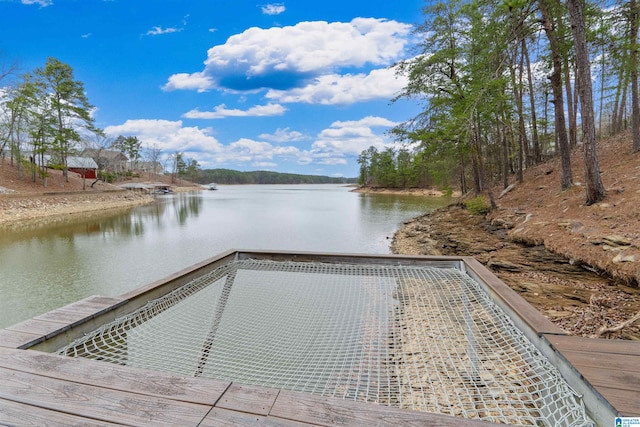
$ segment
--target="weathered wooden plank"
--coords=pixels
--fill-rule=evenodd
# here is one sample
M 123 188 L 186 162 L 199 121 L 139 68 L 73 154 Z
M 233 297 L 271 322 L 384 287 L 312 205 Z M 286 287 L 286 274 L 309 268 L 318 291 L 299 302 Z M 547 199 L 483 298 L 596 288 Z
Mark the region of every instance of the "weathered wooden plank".
M 616 370 L 628 372 L 640 373 L 640 358 L 637 356 L 622 354 L 617 354 L 593 352 L 581 351 L 563 350 L 562 353 L 571 363 L 574 367 L 586 367 L 601 368 L 605 367 L 609 370 Z
M 593 385 L 597 388 L 601 386 L 604 387 L 638 392 L 638 403 L 640 406 L 640 373 L 635 372 L 615 370 L 609 369 L 604 359 L 602 366 L 598 367 L 578 366 L 576 367 L 585 378 Z M 615 405 L 612 400 L 611 403 Z
M 636 356 L 640 357 L 640 342 L 623 340 L 611 340 L 590 338 L 574 336 L 548 336 L 546 337 L 555 348 L 561 351 L 581 351 L 612 354 L 623 354 Z
M 210 410 L 210 406 L 177 401 L 169 399 L 149 396 L 97 387 L 0 368 L 0 398 L 55 411 L 70 413 L 96 420 L 133 425 L 196 426 Z
M 16 402 L 0 399 L 0 425 L 28 427 L 67 426 L 100 427 L 106 427 L 120 425 L 103 421 L 99 421 L 73 415 L 45 409 L 35 406 L 28 405 Z
M 636 391 L 623 390 L 605 387 L 598 387 L 598 391 L 607 399 L 611 399 L 610 402 L 615 401 L 615 408 L 619 411 L 622 416 L 633 417 L 640 417 L 640 394 Z
M 311 424 L 298 422 L 270 416 L 266 417 L 259 415 L 246 413 L 215 407 L 207 416 L 198 427 L 221 427 L 250 426 L 271 427 L 299 427 L 310 426 Z
M 545 334 L 557 334 L 562 335 L 567 334 L 560 328 L 554 324 L 507 285 L 499 279 L 479 262 L 475 258 L 469 257 L 464 257 L 465 266 L 469 275 L 481 283 L 487 286 L 490 294 L 497 302 L 501 301 L 505 304 L 538 335 Z
M 278 389 L 232 384 L 218 401 L 216 407 L 255 414 L 264 415 L 268 415 L 279 392 Z
M 440 414 L 426 413 L 405 410 L 372 404 L 348 401 L 332 398 L 327 398 L 282 390 L 279 394 L 270 413 L 271 416 L 302 422 L 321 425 L 342 426 L 363 426 L 367 425 L 388 426 L 451 427 L 499 426 L 498 424 L 452 417 Z
M 94 295 L 73 303 L 67 305 L 61 308 L 68 311 L 73 311 L 81 313 L 85 313 L 94 316 L 96 316 L 106 311 L 109 311 L 127 302 L 125 298 L 113 298 Z
M 86 312 L 78 311 L 71 309 L 60 308 L 55 310 L 44 313 L 38 316 L 34 317 L 34 319 L 46 321 L 54 323 L 60 323 L 72 326 L 79 322 L 91 317 L 91 314 Z
M 165 397 L 174 400 L 209 405 L 213 406 L 220 398 L 229 386 L 229 382 L 200 378 L 185 377 L 162 372 L 137 368 L 78 358 L 72 358 L 60 356 L 29 350 L 0 349 L 0 367 L 37 375 L 76 382 L 83 384 L 159 397 Z
M 31 346 L 44 340 L 44 336 L 36 334 L 28 333 L 24 332 L 12 331 L 5 329 L 0 329 L 0 348 L 4 347 L 7 348 L 26 348 Z
M 6 328 L 8 330 L 46 336 L 62 332 L 72 326 L 68 325 L 36 319 L 30 319 L 25 321 L 24 321 Z
M 295 252 L 281 251 L 240 250 L 237 255 L 238 259 L 265 259 L 277 261 L 320 262 L 325 262 L 337 264 L 356 264 L 389 265 L 425 266 L 447 268 L 457 268 L 462 264 L 461 257 L 451 256 L 417 256 L 392 254 L 386 255 L 355 254 L 345 253 L 319 253 L 300 251 Z
M 199 425 L 199 427 L 224 427 L 264 425 L 265 417 L 260 415 L 244 413 L 216 407 L 211 410 L 211 411 Z

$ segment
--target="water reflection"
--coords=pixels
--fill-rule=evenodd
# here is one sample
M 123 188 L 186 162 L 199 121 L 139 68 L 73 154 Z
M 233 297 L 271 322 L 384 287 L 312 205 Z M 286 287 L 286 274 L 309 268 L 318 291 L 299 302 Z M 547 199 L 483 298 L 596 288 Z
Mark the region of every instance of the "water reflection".
M 33 239 L 43 243 L 47 241 L 67 240 L 71 242 L 78 236 L 103 235 L 138 236 L 144 234 L 146 228 L 150 226 L 160 230 L 170 223 L 164 217 L 169 213 L 175 217 L 181 225 L 185 225 L 188 219 L 198 217 L 201 213 L 203 202 L 200 193 L 178 193 L 177 195 L 164 198 L 158 198 L 155 203 L 135 208 L 113 209 L 106 212 L 88 212 L 82 217 L 56 218 L 52 220 L 25 224 L 16 230 L 10 230 L 0 234 L 0 249 L 5 245 Z

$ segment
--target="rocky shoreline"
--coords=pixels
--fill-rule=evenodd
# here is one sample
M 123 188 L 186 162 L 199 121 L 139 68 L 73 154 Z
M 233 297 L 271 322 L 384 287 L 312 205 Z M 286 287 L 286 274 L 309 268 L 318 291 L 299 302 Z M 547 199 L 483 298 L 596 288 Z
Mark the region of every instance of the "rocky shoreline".
M 565 254 L 554 253 L 541 244 L 525 243 L 514 238 L 500 221 L 491 221 L 482 216 L 473 215 L 462 206 L 454 204 L 406 222 L 394 236 L 391 247 L 392 252 L 398 254 L 431 255 L 452 255 L 473 256 L 557 325 L 569 333 L 576 335 L 640 340 L 640 322 L 634 322 L 616 330 L 640 311 L 640 290 L 610 276 L 586 264 L 573 261 Z

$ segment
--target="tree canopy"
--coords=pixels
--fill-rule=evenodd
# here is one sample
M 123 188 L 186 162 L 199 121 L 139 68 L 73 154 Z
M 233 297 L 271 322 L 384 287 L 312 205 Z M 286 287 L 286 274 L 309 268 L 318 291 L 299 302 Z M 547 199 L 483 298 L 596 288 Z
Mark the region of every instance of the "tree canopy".
M 424 9 L 424 22 L 415 28 L 415 35 L 421 40 L 414 56 L 395 65 L 397 73 L 407 79 L 407 84 L 397 98 L 415 100 L 424 107 L 420 113 L 390 131 L 400 146 L 380 151 L 373 146 L 361 153 L 359 182 L 363 185 L 399 187 L 430 186 L 456 186 L 464 192 L 486 193 L 491 198 L 490 187 L 499 182 L 506 188 L 512 180 L 523 181 L 523 171 L 553 156 L 559 156 L 562 171 L 560 189 L 570 188 L 574 183 L 569 152 L 578 145 L 582 145 L 585 171 L 586 204 L 596 203 L 605 196 L 597 161 L 596 138 L 619 132 L 629 125 L 634 129 L 634 151 L 640 147 L 640 118 L 631 120 L 638 103 L 637 77 L 637 59 L 638 7 L 635 0 L 607 5 L 576 0 L 452 0 L 429 3 Z M 600 85 L 595 91 L 591 71 Z

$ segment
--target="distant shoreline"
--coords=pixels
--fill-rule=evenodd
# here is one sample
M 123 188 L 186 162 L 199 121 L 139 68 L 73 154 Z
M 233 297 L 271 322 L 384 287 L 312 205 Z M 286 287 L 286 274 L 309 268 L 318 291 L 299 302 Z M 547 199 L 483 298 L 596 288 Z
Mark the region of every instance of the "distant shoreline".
M 445 192 L 436 189 L 418 188 L 401 189 L 387 188 L 358 187 L 357 187 L 350 191 L 354 192 L 368 194 L 386 194 L 409 195 L 421 196 L 438 197 L 446 197 Z M 454 191 L 451 197 L 456 198 L 461 196 L 460 191 Z

